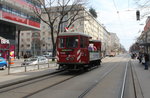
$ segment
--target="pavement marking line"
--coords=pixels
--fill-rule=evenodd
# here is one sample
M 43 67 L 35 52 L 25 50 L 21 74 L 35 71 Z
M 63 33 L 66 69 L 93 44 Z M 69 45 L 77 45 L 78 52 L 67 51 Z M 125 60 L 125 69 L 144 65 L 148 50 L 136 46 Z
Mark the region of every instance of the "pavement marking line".
M 122 87 L 120 98 L 123 98 L 124 94 L 126 81 L 127 73 L 129 62 L 129 60 L 126 64 L 125 72 L 124 75 Z

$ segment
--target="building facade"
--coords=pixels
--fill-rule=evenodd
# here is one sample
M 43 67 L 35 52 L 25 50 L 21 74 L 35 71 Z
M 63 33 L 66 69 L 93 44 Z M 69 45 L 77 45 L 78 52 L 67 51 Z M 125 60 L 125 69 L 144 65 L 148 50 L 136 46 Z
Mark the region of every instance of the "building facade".
M 117 35 L 115 34 L 117 33 L 110 33 L 111 39 L 111 47 L 110 45 L 111 49 L 111 52 L 115 52 L 117 54 L 115 55 L 119 54 L 119 51 L 121 46 L 120 45 L 120 41 Z
M 82 32 L 86 34 L 91 36 L 93 40 L 101 40 L 102 44 L 102 49 L 103 53 L 103 56 L 105 56 L 106 52 L 110 51 L 110 34 L 104 27 L 104 26 L 99 23 L 83 6 L 82 10 L 77 17 L 85 17 L 80 19 L 79 19 L 74 22 L 67 30 L 69 32 Z M 41 23 L 41 31 L 39 32 L 40 36 L 41 47 L 41 51 L 37 53 L 41 53 L 41 54 L 47 51 L 52 51 L 52 44 L 50 32 L 50 27 L 46 24 L 42 22 Z M 68 22 L 63 23 L 60 28 L 60 33 L 66 32 L 66 28 L 70 21 L 66 21 Z M 54 13 L 52 15 L 51 13 L 51 17 L 55 17 L 60 14 L 58 13 L 57 12 L 59 8 L 60 7 L 54 7 L 53 9 L 52 7 Z M 70 11 L 64 18 L 64 20 L 67 20 L 70 15 L 72 15 L 73 11 Z M 56 20 L 55 24 L 54 25 L 54 29 L 58 28 L 58 21 L 60 20 Z M 34 46 L 35 45 L 31 43 L 33 42 L 30 42 L 31 46 L 30 49 L 33 54 L 32 49 L 33 51 L 32 46 Z M 47 20 L 48 20 L 48 16 L 43 14 L 44 19 Z M 55 40 L 57 35 L 57 30 L 54 30 Z M 26 52 L 25 51 L 24 48 L 22 46 L 22 51 Z M 24 45 L 24 42 L 21 41 L 21 45 Z M 22 37 L 22 39 L 27 39 L 26 37 Z M 30 32 L 34 32 L 36 31 L 32 31 Z M 31 38 L 32 40 L 32 37 L 30 34 Z M 81 7 L 80 5 L 79 7 Z M 25 31 L 24 33 L 26 33 Z M 25 49 L 27 49 L 26 47 Z
M 15 54 L 19 56 L 19 43 L 20 31 L 35 30 L 40 30 L 40 21 L 33 13 L 32 9 L 35 8 L 40 11 L 41 9 L 41 7 L 39 3 L 35 0 L 0 0 L 0 36 L 1 36 L 10 41 L 10 45 L 11 44 L 15 45 Z
M 143 31 L 142 31 L 140 36 L 138 37 L 137 42 L 140 46 L 140 51 L 142 52 L 146 52 L 150 54 L 150 16 L 146 18 L 148 19 L 146 20 L 145 25 Z

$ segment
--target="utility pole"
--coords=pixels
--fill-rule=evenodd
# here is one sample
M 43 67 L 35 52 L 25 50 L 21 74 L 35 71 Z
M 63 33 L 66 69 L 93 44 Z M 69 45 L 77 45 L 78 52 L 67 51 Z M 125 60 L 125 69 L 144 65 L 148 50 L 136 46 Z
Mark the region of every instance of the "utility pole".
M 17 54 L 19 60 L 20 58 L 20 54 L 19 56 L 20 48 L 20 30 L 18 30 L 18 41 L 17 50 Z

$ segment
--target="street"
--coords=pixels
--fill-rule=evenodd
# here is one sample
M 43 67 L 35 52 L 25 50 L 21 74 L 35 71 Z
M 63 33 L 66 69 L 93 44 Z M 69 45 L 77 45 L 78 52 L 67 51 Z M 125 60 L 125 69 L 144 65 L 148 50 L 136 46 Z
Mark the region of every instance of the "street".
M 84 0 L 13 0 L 0 0 L 0 75 L 0 98 L 150 98 L 150 87 L 149 83 L 150 79 L 150 24 L 150 0 L 89 0 L 88 2 Z
M 139 98 L 149 98 L 147 97 L 146 97 L 147 93 L 144 97 L 144 91 L 146 91 L 140 86 L 142 85 L 139 80 L 138 73 L 137 69 L 135 65 L 137 63 L 138 65 L 138 61 L 136 59 L 134 60 L 130 59 L 130 56 L 126 54 L 127 55 L 121 55 L 114 57 L 107 57 L 102 60 L 103 63 L 102 63 L 101 67 L 96 68 L 92 69 L 87 72 L 77 74 L 77 72 L 70 73 L 66 72 L 60 73 L 57 75 L 51 76 L 51 75 L 34 80 L 29 81 L 12 86 L 4 88 L 0 90 L 1 94 L 0 97 L 5 98 L 9 98 L 10 96 L 13 98 L 27 98 L 25 97 L 32 98 L 84 98 L 118 98 L 116 97 L 122 98 L 121 96 L 125 98 L 134 98 L 136 95 Z M 121 90 L 122 92 L 123 90 L 123 95 L 121 95 Z M 125 76 L 125 71 L 126 73 L 126 78 L 123 77 Z M 125 83 L 123 83 L 124 80 L 125 79 Z

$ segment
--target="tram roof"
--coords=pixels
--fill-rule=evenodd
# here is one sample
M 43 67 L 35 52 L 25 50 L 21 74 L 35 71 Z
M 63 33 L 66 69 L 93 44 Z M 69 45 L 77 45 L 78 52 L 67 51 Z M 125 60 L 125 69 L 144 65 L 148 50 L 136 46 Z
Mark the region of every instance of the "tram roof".
M 0 35 L 0 39 L 5 39 L 6 41 L 6 38 L 5 38 L 1 36 Z
M 101 42 L 101 40 L 90 40 L 90 42 Z
M 78 35 L 85 36 L 91 38 L 92 38 L 92 37 L 88 35 L 83 33 L 84 32 L 66 32 L 62 33 L 59 33 L 58 37 L 59 36 L 63 36 L 74 35 Z

